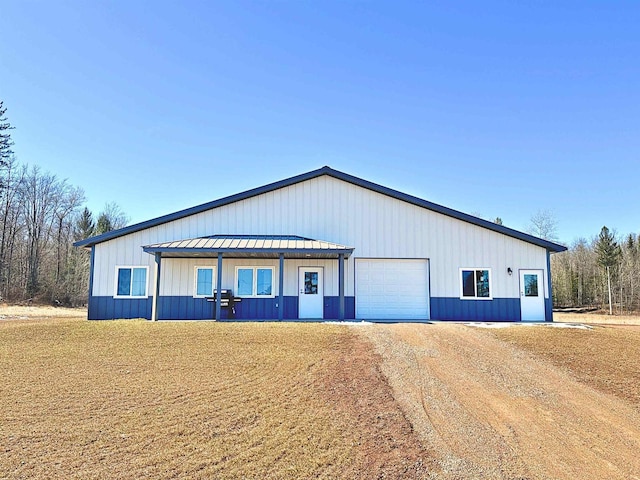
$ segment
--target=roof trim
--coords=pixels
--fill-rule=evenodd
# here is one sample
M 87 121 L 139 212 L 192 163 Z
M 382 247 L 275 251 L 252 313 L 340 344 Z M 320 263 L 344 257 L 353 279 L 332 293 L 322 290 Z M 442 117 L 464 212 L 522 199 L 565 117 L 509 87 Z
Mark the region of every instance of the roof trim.
M 143 251 L 150 254 L 160 254 L 164 253 L 177 254 L 215 254 L 219 253 L 236 254 L 269 254 L 275 257 L 279 254 L 312 256 L 318 257 L 319 255 L 337 257 L 344 254 L 347 259 L 353 252 L 354 248 L 323 240 L 318 240 L 292 235 L 237 235 L 217 235 L 165 242 L 143 246 Z M 268 247 L 255 245 L 256 241 L 261 243 L 270 242 Z M 273 242 L 286 242 L 279 245 L 273 246 Z M 253 247 L 247 243 L 253 241 Z M 203 246 L 195 246 L 200 243 Z
M 301 254 L 314 254 L 335 255 L 336 259 L 339 254 L 344 254 L 347 259 L 352 253 L 354 249 L 324 249 L 302 248 L 290 248 L 286 249 L 270 248 L 265 249 L 245 248 L 208 248 L 186 247 L 150 247 L 143 247 L 143 251 L 150 254 L 161 253 L 255 253 L 276 254 L 283 253 L 288 254 L 292 253 Z
M 546 240 L 440 205 L 425 200 L 354 176 L 324 166 L 322 168 L 242 192 L 203 204 L 169 214 L 76 242 L 72 245 L 79 247 L 88 247 L 129 234 L 153 227 L 243 200 L 325 175 L 329 176 L 378 193 L 460 220 L 530 243 L 541 247 L 553 253 L 565 251 L 568 247 Z

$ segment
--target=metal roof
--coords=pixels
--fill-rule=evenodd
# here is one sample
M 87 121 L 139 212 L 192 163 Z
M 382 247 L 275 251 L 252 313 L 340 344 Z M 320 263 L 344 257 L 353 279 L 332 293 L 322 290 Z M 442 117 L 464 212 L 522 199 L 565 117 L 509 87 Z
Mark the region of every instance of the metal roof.
M 74 243 L 75 247 L 88 247 L 129 234 L 216 208 L 296 184 L 305 181 L 326 175 L 411 204 L 454 218 L 542 247 L 551 252 L 561 252 L 568 249 L 563 245 L 543 239 L 464 213 L 383 186 L 333 169 L 326 166 L 319 169 L 223 198 L 133 225 L 82 240 Z
M 164 257 L 210 257 L 222 253 L 224 257 L 242 258 L 246 257 L 255 258 L 277 258 L 281 252 L 287 258 L 303 258 L 307 257 L 320 258 L 336 258 L 343 253 L 347 259 L 355 248 L 321 240 L 316 240 L 293 235 L 214 235 L 210 236 L 173 241 L 143 246 L 144 251 L 151 254 L 159 253 Z

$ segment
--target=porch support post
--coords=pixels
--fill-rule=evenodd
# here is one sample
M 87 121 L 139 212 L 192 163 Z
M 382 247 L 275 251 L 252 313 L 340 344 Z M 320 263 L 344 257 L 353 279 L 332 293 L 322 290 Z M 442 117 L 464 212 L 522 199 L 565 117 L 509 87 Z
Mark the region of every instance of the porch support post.
M 221 301 L 222 279 L 223 255 L 220 251 L 218 254 L 217 271 L 216 289 L 215 304 L 215 321 L 221 320 Z
M 345 274 L 344 261 L 344 254 L 340 253 L 338 257 L 338 281 L 339 299 L 338 320 L 343 321 L 345 318 L 345 294 L 344 290 L 345 284 L 344 278 Z
M 553 322 L 553 301 L 552 288 L 551 265 L 551 259 L 550 261 L 551 252 L 547 249 L 547 287 L 548 299 L 545 298 L 545 321 L 549 322 Z
M 93 311 L 93 292 L 94 276 L 95 258 L 95 254 L 96 246 L 95 245 L 91 247 L 90 254 L 90 264 L 89 283 L 87 313 L 87 319 L 92 321 Z
M 279 253 L 279 286 L 278 293 L 279 291 L 278 300 L 278 317 L 279 321 L 282 321 L 284 317 L 284 294 L 283 290 L 284 284 L 284 253 Z
M 155 253 L 155 264 L 154 287 L 154 292 L 152 300 L 152 321 L 158 321 L 158 299 L 160 291 L 161 260 L 161 253 Z

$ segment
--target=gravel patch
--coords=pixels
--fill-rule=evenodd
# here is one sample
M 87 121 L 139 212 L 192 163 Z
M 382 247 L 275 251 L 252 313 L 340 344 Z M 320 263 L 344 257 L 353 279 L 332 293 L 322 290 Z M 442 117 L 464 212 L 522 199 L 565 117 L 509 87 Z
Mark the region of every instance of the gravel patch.
M 495 337 L 491 332 L 458 324 L 419 325 L 415 324 L 396 324 L 353 330 L 371 341 L 382 358 L 382 370 L 393 390 L 395 397 L 423 443 L 434 455 L 440 471 L 438 479 L 569 479 L 640 479 L 640 414 L 632 405 L 577 381 L 570 373 L 547 362 L 541 358 Z

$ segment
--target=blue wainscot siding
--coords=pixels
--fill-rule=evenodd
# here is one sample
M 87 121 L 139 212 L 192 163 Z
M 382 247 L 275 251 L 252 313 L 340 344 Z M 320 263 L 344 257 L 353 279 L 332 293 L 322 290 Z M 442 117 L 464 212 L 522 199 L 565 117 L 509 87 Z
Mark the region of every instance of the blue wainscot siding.
M 437 297 L 431 299 L 431 319 L 438 320 L 477 321 L 520 321 L 520 302 L 519 298 L 495 298 L 492 300 L 462 300 L 458 298 L 449 298 Z
M 88 320 L 125 319 L 142 318 L 151 319 L 152 305 L 152 299 L 116 299 L 107 296 L 91 297 L 89 304 Z M 206 299 L 181 296 L 161 296 L 158 300 L 158 319 L 163 320 L 212 320 L 215 316 L 215 303 L 206 301 Z M 278 320 L 277 296 L 276 298 L 244 298 L 239 302 L 235 302 L 235 317 L 230 317 L 226 308 L 221 309 L 222 320 Z M 284 320 L 298 319 L 298 296 L 284 296 Z M 337 319 L 339 310 L 339 297 L 327 296 L 324 300 L 324 319 Z M 355 297 L 345 297 L 345 319 L 355 319 Z
M 241 301 L 235 304 L 236 313 L 235 318 L 239 320 L 248 319 L 261 320 L 278 319 L 278 306 L 277 308 L 278 298 L 243 298 Z M 284 297 L 285 312 L 291 309 L 291 297 Z
M 324 319 L 339 319 L 339 296 L 324 296 Z M 345 320 L 350 320 L 355 319 L 355 297 L 351 296 L 345 296 Z
M 245 298 L 240 302 L 236 303 L 236 314 L 235 318 L 238 320 L 273 320 L 278 318 L 277 298 L 268 298 L 264 299 L 252 298 Z M 323 319 L 337 319 L 339 315 L 339 296 L 325 296 L 324 300 Z M 298 296 L 284 296 L 284 319 L 289 320 L 298 319 Z M 355 297 L 345 297 L 345 319 L 355 319 Z
M 115 299 L 109 296 L 94 296 L 89 299 L 88 320 L 129 319 L 140 318 L 150 319 L 152 310 L 152 298 L 140 299 Z
M 457 298 L 431 297 L 431 319 L 436 320 L 469 321 L 520 321 L 520 302 L 518 298 L 495 298 L 489 301 L 471 300 L 461 300 Z M 88 316 L 89 320 L 128 319 L 140 318 L 151 319 L 152 299 L 115 299 L 109 296 L 90 297 Z M 158 299 L 158 318 L 162 320 L 210 320 L 214 318 L 214 303 L 200 298 L 177 296 L 163 296 Z M 254 298 L 246 298 L 235 304 L 236 313 L 235 320 L 278 320 L 277 298 L 258 299 Z M 324 319 L 338 319 L 339 296 L 325 296 L 324 301 Z M 285 296 L 284 301 L 284 320 L 298 319 L 298 296 Z M 355 319 L 355 297 L 348 295 L 345 299 L 345 319 Z M 546 321 L 552 321 L 552 299 L 545 299 Z M 222 309 L 222 320 L 229 319 L 227 309 Z
M 214 318 L 214 314 L 215 302 L 209 302 L 203 298 L 197 298 L 182 296 L 160 296 L 158 299 L 158 319 L 163 320 L 171 319 L 174 320 L 210 320 Z M 226 309 L 223 309 L 222 314 L 226 316 Z

